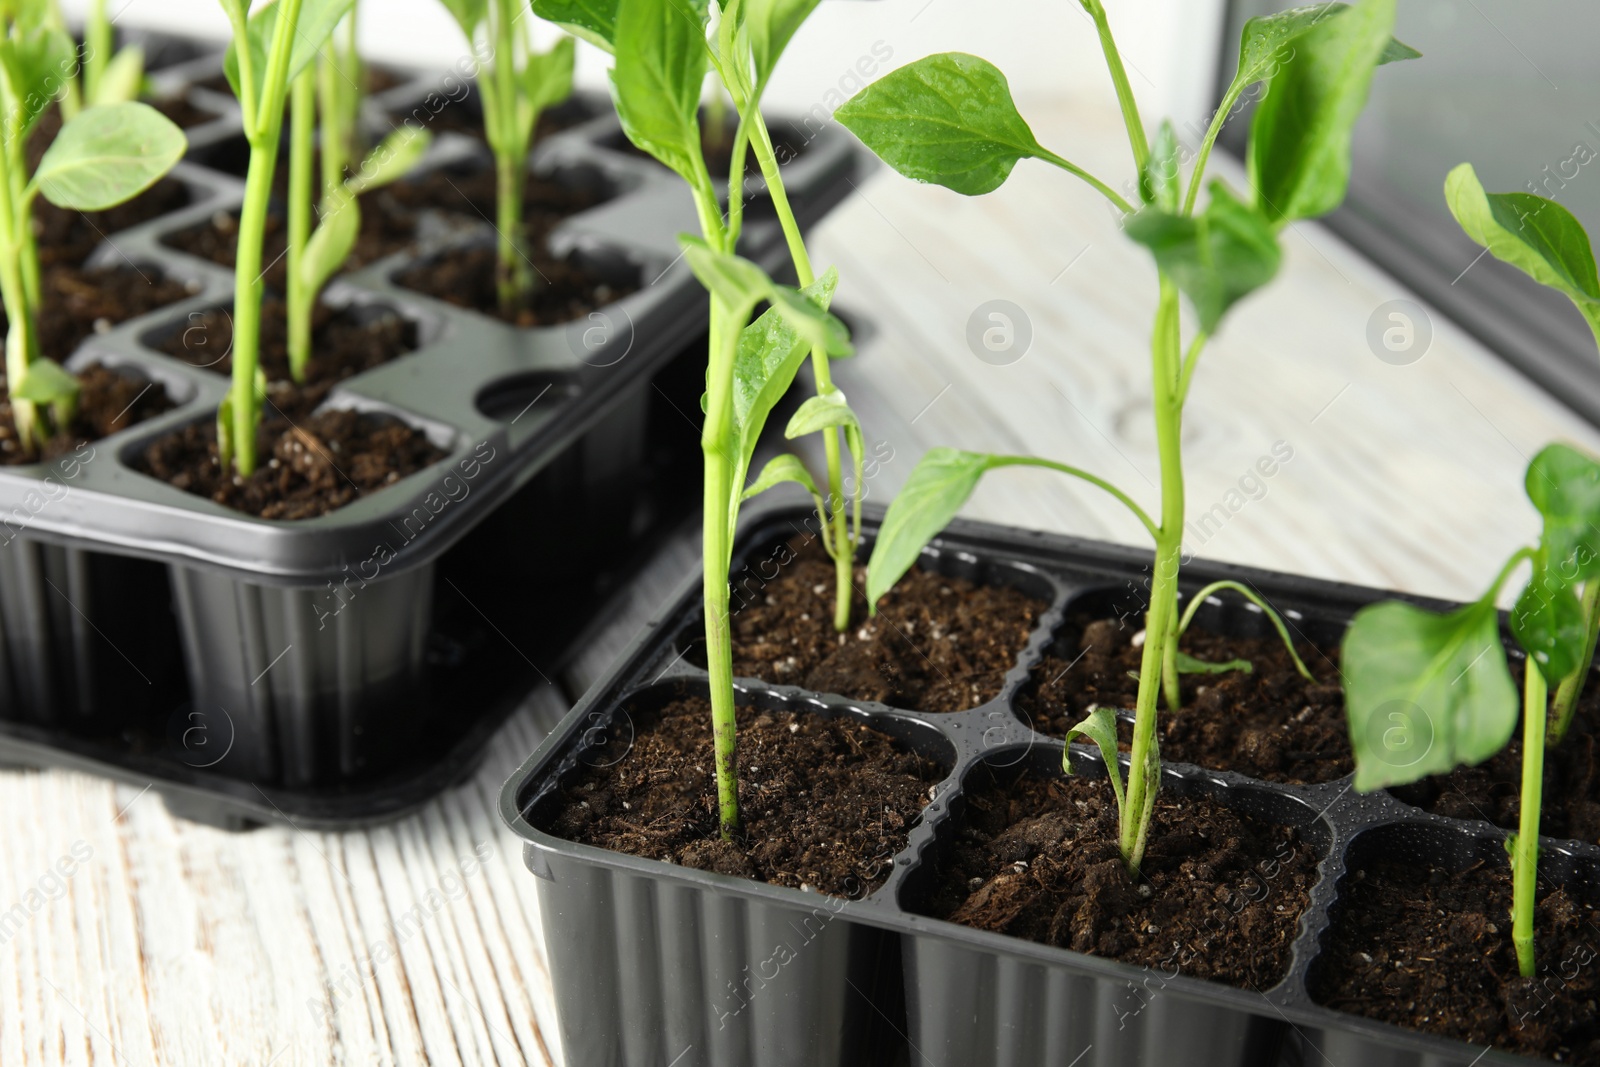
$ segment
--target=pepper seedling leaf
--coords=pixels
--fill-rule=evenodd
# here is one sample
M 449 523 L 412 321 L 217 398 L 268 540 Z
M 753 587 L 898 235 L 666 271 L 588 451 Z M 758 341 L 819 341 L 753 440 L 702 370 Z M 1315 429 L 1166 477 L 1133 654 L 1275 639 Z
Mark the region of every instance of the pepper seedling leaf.
M 796 32 L 818 5 L 819 0 L 745 0 L 742 6 L 744 24 L 748 30 L 755 71 L 756 98 L 769 80 L 779 59 Z
M 1202 330 L 1213 333 L 1223 316 L 1236 302 L 1274 278 L 1282 257 L 1272 224 L 1257 208 L 1235 197 L 1219 180 L 1211 184 L 1211 199 L 1204 212 L 1190 218 L 1153 206 L 1145 208 L 1125 222 L 1127 236 L 1150 249 L 1161 269 L 1170 275 L 1194 305 Z
M 355 6 L 355 0 L 302 0 L 295 26 L 285 86 L 314 59 L 341 20 Z M 264 103 L 261 98 L 266 79 L 272 42 L 283 3 L 278 0 L 259 9 L 250 16 L 247 25 L 248 46 L 250 50 L 253 97 L 259 108 Z M 237 51 L 238 43 L 230 41 L 224 60 L 224 72 L 236 96 L 242 101 L 244 97 Z M 247 116 L 247 129 L 258 117 Z
M 345 187 L 335 187 L 330 194 L 327 208 L 307 243 L 298 264 L 301 279 L 308 293 L 317 294 L 332 275 L 336 273 L 354 249 L 361 228 L 361 211 L 357 200 Z
M 809 397 L 794 413 L 785 431 L 786 439 L 792 439 L 835 427 L 850 427 L 859 431 L 860 423 L 841 390 L 834 388 L 827 392 Z
M 1520 712 L 1520 699 L 1508 667 L 1494 603 L 1488 598 L 1441 616 L 1396 600 L 1369 606 L 1357 614 L 1344 638 L 1342 660 L 1348 721 L 1356 763 L 1355 787 L 1363 792 L 1408 782 L 1481 762 L 1504 747 L 1516 726 Z
M 985 194 L 1003 185 L 1017 162 L 1044 152 L 1014 104 L 1005 75 L 988 61 L 963 53 L 944 53 L 930 56 L 900 68 L 865 88 L 835 112 L 835 118 L 899 173 L 914 180 L 937 184 L 967 195 Z
M 923 456 L 889 506 L 879 531 L 868 566 L 867 597 L 870 612 L 875 613 L 878 600 L 916 563 L 926 545 L 947 526 L 972 493 L 983 474 L 994 466 L 994 456 L 937 446 Z
M 522 83 L 522 93 L 519 102 L 521 122 L 524 128 L 531 131 L 539 113 L 570 98 L 575 64 L 575 38 L 568 36 L 560 39 L 547 52 L 531 52 L 519 76 Z
M 1176 654 L 1176 666 L 1180 674 L 1220 674 L 1238 671 L 1245 673 L 1253 673 L 1253 664 L 1250 660 L 1238 658 L 1224 662 L 1216 663 L 1201 660 L 1179 650 Z
M 1581 223 L 1560 203 L 1528 193 L 1486 193 L 1470 163 L 1463 163 L 1452 169 L 1445 182 L 1445 197 L 1450 210 L 1465 233 L 1495 257 L 1523 271 L 1539 283 L 1568 295 L 1600 340 L 1600 282 L 1589 238 Z
M 1345 12 L 1350 5 L 1342 3 L 1318 3 L 1252 18 L 1246 21 L 1242 31 L 1237 72 L 1231 88 L 1237 91 L 1259 81 L 1270 80 L 1290 54 L 1289 50 L 1296 39 L 1330 17 Z M 1378 65 L 1419 58 L 1421 52 L 1391 37 L 1380 56 Z
M 1118 758 L 1116 716 L 1112 709 L 1096 706 L 1085 719 L 1067 730 L 1062 762 L 1063 772 L 1069 775 L 1073 773 L 1070 761 L 1071 755 L 1071 744 L 1076 737 L 1085 737 L 1099 748 L 1113 791 L 1119 814 L 1124 809 L 1125 799 Z
M 830 358 L 843 358 L 854 354 L 848 329 L 842 321 L 798 291 L 784 286 L 773 285 L 768 295 L 774 309 L 793 327 L 797 334 L 814 347 L 821 348 Z
M 1395 17 L 1396 0 L 1363 0 L 1360 4 L 1319 20 L 1295 37 L 1291 54 L 1282 59 L 1253 117 L 1247 154 L 1250 183 L 1262 212 L 1276 224 L 1320 216 L 1334 210 L 1344 199 L 1350 176 L 1352 131 L 1367 98 L 1373 73 L 1388 48 Z
M 21 382 L 12 386 L 9 393 L 14 397 L 38 404 L 55 404 L 76 397 L 79 387 L 77 379 L 57 363 L 48 359 L 36 359 L 28 364 Z
M 21 126 L 24 133 L 30 129 L 59 92 L 62 72 L 69 69 L 74 61 L 74 44 L 72 38 L 59 28 L 26 21 L 19 14 L 17 23 L 26 28 L 12 36 L 0 38 L 0 60 L 14 105 L 21 108 Z
M 1544 519 L 1543 542 L 1549 565 L 1561 581 L 1570 583 L 1600 576 L 1600 463 L 1569 446 L 1560 443 L 1547 446 L 1531 461 L 1525 479 L 1526 493 Z
M 488 19 L 488 0 L 440 0 L 458 24 L 470 42 L 479 26 Z M 536 13 L 547 18 L 539 9 L 542 5 L 536 0 L 533 6 Z
M 157 110 L 138 101 L 87 108 L 65 124 L 42 157 L 31 184 L 50 202 L 64 208 L 82 211 L 104 210 L 137 195 L 170 170 L 188 148 L 183 131 Z
M 1574 587 L 1541 566 L 1536 568 L 1533 577 L 1519 597 L 1510 614 L 1510 629 L 1520 645 L 1539 665 L 1546 678 L 1561 681 L 1578 670 L 1586 646 L 1587 632 L 1586 618 Z
M 355 174 L 344 184 L 351 194 L 360 195 L 391 183 L 408 173 L 426 153 L 432 142 L 432 133 L 421 127 L 403 124 L 393 131 L 368 153 Z
M 114 55 L 103 70 L 95 87 L 93 97 L 87 103 L 93 107 L 131 101 L 138 98 L 144 77 L 144 53 L 142 47 L 129 44 Z
M 698 110 L 707 61 L 703 13 L 680 0 L 631 0 L 618 8 L 614 33 L 616 62 L 611 72 L 614 99 L 619 119 L 630 141 L 697 187 L 706 173 L 698 123 Z
M 1177 213 L 1181 194 L 1181 172 L 1177 137 L 1170 121 L 1163 120 L 1151 145 L 1150 156 L 1141 174 L 1139 189 L 1141 201 L 1168 213 Z
M 609 53 L 614 52 L 619 2 L 615 0 L 532 0 L 532 9 L 536 15 L 599 47 Z
M 755 481 L 742 493 L 741 501 L 747 500 L 782 483 L 789 482 L 800 484 L 821 507 L 821 495 L 809 471 L 797 457 L 785 452 L 769 461 Z
M 771 294 L 775 286 L 762 268 L 740 256 L 716 252 L 701 238 L 683 233 L 679 238 L 680 246 L 684 249 L 685 259 L 695 276 L 714 297 L 732 309 L 745 309 L 746 313 Z

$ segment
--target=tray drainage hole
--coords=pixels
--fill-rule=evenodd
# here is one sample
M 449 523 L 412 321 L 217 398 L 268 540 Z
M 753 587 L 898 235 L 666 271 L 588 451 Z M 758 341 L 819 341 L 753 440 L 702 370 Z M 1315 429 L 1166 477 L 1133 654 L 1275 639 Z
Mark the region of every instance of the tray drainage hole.
M 496 381 L 478 393 L 475 403 L 480 413 L 489 418 L 513 424 L 529 414 L 545 408 L 552 408 L 576 398 L 580 392 L 577 384 L 564 375 L 544 372 L 532 372 Z

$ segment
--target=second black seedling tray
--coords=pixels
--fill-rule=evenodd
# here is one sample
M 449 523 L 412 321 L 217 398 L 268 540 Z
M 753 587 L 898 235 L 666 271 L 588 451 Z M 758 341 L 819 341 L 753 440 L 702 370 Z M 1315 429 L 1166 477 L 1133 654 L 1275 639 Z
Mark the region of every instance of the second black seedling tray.
M 882 886 L 863 899 L 840 900 L 575 844 L 547 834 L 543 805 L 558 783 L 581 771 L 602 746 L 632 729 L 631 714 L 680 695 L 704 695 L 707 679 L 682 653 L 699 639 L 699 581 L 690 582 L 505 786 L 501 814 L 521 838 L 538 888 L 568 1063 L 730 1067 L 752 1063 L 818 1067 L 865 1062 L 858 1051 L 903 1041 L 911 1062 L 936 1067 L 1156 1067 L 1176 1062 L 1203 1067 L 1257 1067 L 1297 1053 L 1315 1062 L 1415 1067 L 1528 1062 L 1497 1051 L 1409 1031 L 1319 1006 L 1308 986 L 1351 866 L 1382 855 L 1434 859 L 1453 869 L 1498 853 L 1505 832 L 1420 812 L 1385 795 L 1356 795 L 1349 778 L 1314 786 L 1281 785 L 1178 763 L 1165 764 L 1162 787 L 1169 795 L 1205 796 L 1257 819 L 1296 829 L 1300 841 L 1320 854 L 1319 876 L 1298 926 L 1288 973 L 1269 989 L 1241 989 L 962 926 L 921 915 L 932 867 L 962 826 L 966 789 L 974 774 L 1060 773 L 1061 741 L 1034 731 L 1015 699 L 1078 608 L 1111 604 L 1137 625 L 1147 600 L 1148 551 L 958 521 L 924 552 L 922 567 L 980 584 L 1013 585 L 1050 604 L 995 700 L 967 712 L 932 714 L 750 680 L 737 682 L 740 703 L 810 715 L 847 716 L 871 724 L 948 769 Z M 1326 647 L 1337 641 L 1356 610 L 1390 593 L 1199 560 L 1183 572 L 1187 595 L 1212 580 L 1233 579 L 1257 589 L 1305 639 Z M 737 542 L 735 581 L 787 539 L 816 525 L 807 508 L 779 508 L 751 518 Z M 1541 868 L 1546 878 L 1590 880 L 1600 861 L 1600 847 L 1546 840 Z M 1272 636 L 1267 618 L 1256 609 L 1218 601 L 1202 610 L 1197 626 L 1237 637 Z M 806 968 L 777 973 L 760 991 L 730 1000 L 794 930 L 818 930 L 794 955 Z M 888 977 L 881 961 L 885 936 L 897 943 L 902 969 Z M 1104 777 L 1094 749 L 1073 754 L 1085 775 Z M 849 1025 L 867 1025 L 868 1038 L 840 1042 Z M 863 996 L 872 1007 L 862 1024 L 855 1013 Z

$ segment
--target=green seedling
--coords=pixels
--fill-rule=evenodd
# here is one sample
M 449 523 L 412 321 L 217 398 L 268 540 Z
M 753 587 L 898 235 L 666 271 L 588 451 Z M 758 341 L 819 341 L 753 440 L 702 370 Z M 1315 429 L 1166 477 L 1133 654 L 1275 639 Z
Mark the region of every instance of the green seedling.
M 1548 682 L 1584 675 L 1587 632 L 1577 583 L 1600 577 L 1600 567 L 1587 549 L 1600 526 L 1600 462 L 1559 443 L 1543 449 L 1528 467 L 1525 490 L 1544 520 L 1539 544 L 1516 551 L 1480 600 L 1442 616 L 1399 601 L 1376 604 L 1358 613 L 1344 639 L 1342 669 L 1358 790 L 1367 791 L 1403 784 L 1484 761 L 1502 749 L 1513 735 L 1520 710 L 1523 723 L 1523 764 L 1519 830 L 1507 840 L 1513 869 L 1513 939 L 1522 975 L 1534 975 L 1533 923 L 1544 758 L 1548 716 Z M 1511 632 L 1526 654 L 1521 706 L 1501 636 L 1496 604 L 1509 579 L 1525 563 L 1531 564 L 1531 574 L 1510 615 Z
M 1523 758 L 1519 828 L 1508 840 L 1513 872 L 1512 936 L 1522 976 L 1535 974 L 1533 929 L 1544 758 L 1547 740 L 1559 744 L 1569 727 L 1594 656 L 1600 591 L 1600 463 L 1570 446 L 1556 444 L 1543 449 L 1528 466 L 1524 489 L 1543 520 L 1540 541 L 1513 554 L 1487 592 L 1477 602 L 1442 616 L 1397 601 L 1372 606 L 1357 615 L 1344 641 L 1343 667 L 1347 709 L 1357 767 L 1355 787 L 1366 792 L 1483 762 L 1505 746 L 1522 717 Z M 1495 256 L 1569 297 L 1600 338 L 1600 283 L 1588 235 L 1573 215 L 1556 202 L 1526 193 L 1486 193 L 1469 163 L 1453 169 L 1445 184 L 1446 203 L 1465 232 Z M 1526 654 L 1521 708 L 1501 637 L 1496 607 L 1502 589 L 1523 563 L 1531 564 L 1530 578 L 1510 613 L 1511 633 Z M 1547 689 L 1557 685 L 1552 708 Z
M 144 82 L 144 55 L 142 47 L 133 44 L 116 51 L 112 24 L 107 14 L 106 0 L 91 0 L 84 19 L 81 60 L 75 73 L 69 68 L 61 82 L 58 102 L 64 120 L 70 120 L 85 108 L 132 101 L 140 95 Z M 54 26 L 65 29 L 56 0 L 50 0 L 51 21 Z
M 1321 4 L 1250 19 L 1243 31 L 1238 69 L 1184 179 L 1185 159 L 1170 122 L 1148 138 L 1101 0 L 1079 0 L 1096 28 L 1126 127 L 1137 188 L 1136 204 L 1103 180 L 1039 143 L 1014 104 L 1005 74 L 983 59 L 960 53 L 933 55 L 895 71 L 858 93 L 835 116 L 901 175 L 973 196 L 999 189 L 1022 159 L 1038 159 L 1080 178 L 1125 214 L 1124 232 L 1152 253 L 1159 273 L 1159 301 L 1152 335 L 1151 370 L 1161 480 L 1159 520 L 1111 483 L 1082 469 L 1046 459 L 935 449 L 925 455 L 888 511 L 870 560 L 867 595 L 873 608 L 963 505 L 986 471 L 1032 465 L 1084 480 L 1126 505 L 1156 544 L 1127 788 L 1115 784 L 1121 816 L 1120 846 L 1125 863 L 1136 873 L 1143 858 L 1159 780 L 1156 723 L 1158 698 L 1176 709 L 1180 699 L 1178 587 L 1185 503 L 1180 434 L 1185 400 L 1205 345 L 1233 305 L 1274 278 L 1280 262 L 1279 234 L 1288 223 L 1325 214 L 1341 203 L 1349 182 L 1352 131 L 1378 65 L 1419 54 L 1391 38 L 1396 0 L 1364 0 L 1359 5 Z M 1235 102 L 1259 82 L 1266 88 L 1251 123 L 1248 152 L 1249 192 L 1242 195 L 1213 180 L 1203 209 L 1197 203 L 1213 145 Z M 1185 344 L 1179 293 L 1188 298 L 1192 321 Z M 1118 776 L 1114 743 L 1105 753 L 1112 779 Z M 1098 741 L 1102 732 L 1091 722 L 1075 731 Z
M 138 195 L 171 169 L 187 148 L 185 136 L 172 122 L 144 103 L 126 102 L 85 107 L 64 123 L 31 175 L 28 171 L 25 146 L 41 114 L 61 90 L 61 75 L 77 63 L 73 39 L 52 23 L 42 4 L 0 7 L 0 104 L 4 143 L 0 156 L 0 291 L 7 316 L 6 379 L 18 442 L 28 455 L 68 428 L 75 414 L 78 390 L 75 378 L 40 352 L 37 323 L 42 298 L 39 260 L 31 222 L 34 203 L 39 196 L 60 207 L 82 211 L 101 211 Z
M 779 483 L 797 480 L 822 502 L 805 467 L 793 455 L 778 458 L 747 486 L 750 465 L 768 414 L 787 391 L 805 358 L 815 352 L 825 390 L 802 406 L 788 427 L 789 436 L 838 428 L 859 454 L 859 426 L 825 375 L 827 359 L 852 354 L 846 327 L 828 311 L 838 278 L 832 269 L 815 276 L 782 190 L 782 181 L 759 110 L 762 93 L 785 46 L 816 2 L 732 2 L 715 11 L 702 0 L 621 0 L 615 6 L 536 3 L 535 10 L 614 52 L 613 93 L 622 127 L 632 142 L 681 176 L 693 196 L 702 236 L 683 239 L 687 263 L 710 293 L 709 348 L 701 444 L 704 461 L 703 519 L 704 609 L 719 814 L 723 834 L 730 837 L 739 827 L 729 596 L 732 541 L 742 501 Z M 760 268 L 735 254 L 742 227 L 746 146 L 753 143 L 784 225 L 802 285 L 798 290 L 774 283 Z M 703 156 L 700 103 L 707 70 L 715 71 L 737 109 L 726 215 Z M 762 302 L 771 307 L 752 323 L 751 317 Z
M 523 185 L 527 156 L 540 113 L 570 97 L 575 50 L 572 38 L 564 38 L 545 53 L 532 48 L 527 0 L 443 0 L 470 41 L 483 31 L 493 52 L 477 81 L 483 107 L 486 137 L 495 159 L 497 187 L 497 296 L 502 314 L 509 316 L 526 306 L 535 289 L 535 277 L 526 246 L 523 218 Z
M 1462 163 L 1449 174 L 1445 187 L 1447 204 L 1464 231 L 1493 256 L 1523 271 L 1536 281 L 1568 296 L 1600 342 L 1600 282 L 1590 241 L 1581 223 L 1565 207 L 1554 201 L 1524 192 L 1485 193 L 1471 164 Z M 1586 639 L 1581 657 L 1583 670 L 1560 680 L 1555 698 L 1552 740 L 1558 744 L 1567 733 L 1596 648 L 1596 637 L 1600 630 L 1600 534 L 1592 534 L 1563 547 L 1563 554 L 1582 554 L 1582 606 Z
M 303 384 L 311 354 L 312 314 L 321 290 L 352 253 L 361 230 L 359 196 L 400 178 L 416 164 L 431 143 L 429 131 L 406 123 L 397 128 L 367 155 L 352 175 L 345 172 L 360 98 L 343 79 L 351 64 L 338 47 L 329 45 L 315 66 L 309 65 L 293 80 L 290 103 L 289 178 L 287 218 L 287 344 L 292 380 Z M 323 126 L 323 163 L 319 195 L 314 199 L 314 138 L 320 109 Z M 320 217 L 313 228 L 313 199 L 320 205 Z

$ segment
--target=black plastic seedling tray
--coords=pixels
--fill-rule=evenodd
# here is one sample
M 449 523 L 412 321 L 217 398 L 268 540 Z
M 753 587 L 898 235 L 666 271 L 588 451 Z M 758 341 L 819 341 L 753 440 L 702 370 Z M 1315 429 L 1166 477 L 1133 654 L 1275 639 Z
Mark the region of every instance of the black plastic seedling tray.
M 727 1067 L 756 1063 L 798 1067 L 892 1061 L 885 1042 L 926 1067 L 1098 1067 L 1102 1065 L 1244 1067 L 1292 1062 L 1432 1067 L 1522 1063 L 1523 1059 L 1333 1011 L 1314 1003 L 1308 984 L 1350 864 L 1378 854 L 1436 857 L 1459 867 L 1502 850 L 1503 830 L 1425 814 L 1385 795 L 1356 795 L 1348 778 L 1316 786 L 1282 785 L 1178 763 L 1166 764 L 1162 789 L 1181 795 L 1203 794 L 1257 818 L 1291 827 L 1323 857 L 1286 976 L 1270 989 L 1240 989 L 969 928 L 918 914 L 934 864 L 962 824 L 965 782 L 981 768 L 1059 773 L 1062 745 L 1029 726 L 1015 699 L 1079 605 L 1142 614 L 1150 555 L 1133 548 L 957 521 L 924 552 L 923 567 L 983 584 L 1010 584 L 1050 603 L 996 700 L 963 713 L 931 714 L 745 679 L 736 682 L 741 703 L 865 721 L 948 768 L 883 886 L 862 900 L 840 900 L 575 844 L 545 833 L 543 801 L 603 743 L 629 726 L 628 712 L 685 693 L 704 693 L 707 679 L 682 653 L 698 639 L 699 578 L 685 586 L 506 784 L 501 815 L 525 843 L 525 859 L 537 882 L 566 1059 L 574 1067 Z M 1257 588 L 1308 640 L 1331 647 L 1359 608 L 1390 593 L 1199 560 L 1185 567 L 1184 590 L 1227 577 Z M 733 575 L 816 522 L 807 508 L 782 507 L 751 516 L 738 541 Z M 784 972 L 730 1017 L 728 994 L 819 915 L 826 921 L 797 957 L 805 968 Z M 1550 878 L 1594 878 L 1600 847 L 1546 840 L 1542 863 Z M 1216 602 L 1203 608 L 1198 625 L 1226 635 L 1269 636 L 1270 624 L 1256 609 Z M 903 996 L 882 962 L 886 937 L 899 945 Z M 1104 776 L 1096 750 L 1074 748 L 1082 774 Z
M 604 189 L 605 201 L 564 221 L 550 237 L 555 252 L 575 257 L 629 294 L 563 326 L 521 329 L 400 287 L 396 275 L 450 248 L 493 239 L 487 224 L 421 222 L 417 247 L 337 278 L 324 293 L 325 303 L 412 322 L 417 350 L 339 384 L 323 406 L 389 414 L 419 429 L 446 454 L 437 464 L 317 519 L 278 523 L 238 513 L 139 472 L 134 462 L 153 439 L 214 415 L 228 379 L 151 347 L 232 303 L 232 270 L 168 247 L 164 238 L 240 207 L 243 181 L 204 165 L 225 156 L 237 132 L 237 109 L 223 115 L 172 174 L 190 189 L 186 208 L 109 238 L 90 263 L 133 264 L 190 283 L 192 297 L 91 337 L 68 362 L 74 369 L 97 361 L 162 384 L 177 406 L 55 463 L 0 469 L 0 763 L 70 766 L 154 786 L 185 814 L 232 827 L 271 818 L 332 827 L 397 816 L 467 774 L 494 726 L 532 686 L 549 680 L 567 643 L 658 535 L 691 505 L 699 452 L 693 414 L 702 387 L 704 292 L 680 258 L 676 235 L 698 225 L 682 183 L 653 164 L 604 147 L 619 128 L 604 97 L 587 95 L 571 106 L 592 117 L 537 144 L 529 166 L 548 179 Z M 798 219 L 809 226 L 847 194 L 860 156 L 836 130 L 816 139 L 787 172 Z M 489 167 L 485 146 L 470 137 L 441 133 L 420 169 Z M 227 98 L 184 82 L 221 70 L 213 51 L 167 71 L 166 89 L 226 112 Z M 776 221 L 756 211 L 741 251 L 779 273 L 787 257 Z

